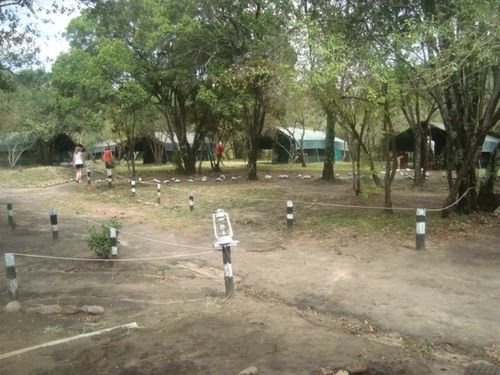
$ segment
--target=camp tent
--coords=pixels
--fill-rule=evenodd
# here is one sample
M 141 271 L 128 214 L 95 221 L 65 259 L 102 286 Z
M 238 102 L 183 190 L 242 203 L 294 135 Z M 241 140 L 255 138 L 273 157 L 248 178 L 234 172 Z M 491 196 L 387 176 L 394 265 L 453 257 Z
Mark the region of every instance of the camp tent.
M 423 135 L 421 156 L 423 157 L 423 149 L 427 144 L 425 140 L 426 134 L 429 135 L 434 144 L 435 161 L 439 165 L 444 162 L 444 153 L 447 137 L 447 133 L 443 124 L 441 123 L 430 123 L 428 124 L 422 124 Z M 394 151 L 413 154 L 415 145 L 415 136 L 411 128 L 409 128 L 395 136 L 394 141 Z M 481 150 L 481 158 L 483 164 L 489 159 L 489 155 L 494 151 L 500 141 L 500 137 L 492 133 L 485 137 Z
M 302 148 L 304 151 L 304 156 L 307 162 L 320 162 L 325 160 L 325 143 L 326 133 L 322 131 L 298 128 L 288 128 L 278 127 L 273 144 L 273 162 L 278 163 L 288 162 L 290 155 L 298 151 Z M 335 160 L 342 160 L 348 150 L 347 142 L 341 138 L 335 137 L 334 143 L 335 155 L 334 153 Z
M 494 152 L 497 146 L 500 142 L 500 137 L 499 137 L 492 135 L 486 135 L 485 139 L 482 146 L 481 152 L 484 153 L 488 153 L 490 154 Z
M 173 161 L 175 152 L 179 151 L 178 140 L 177 135 L 174 135 L 173 140 L 170 136 L 163 132 L 155 132 L 155 138 L 163 143 L 166 155 L 166 159 L 169 161 Z M 201 145 L 197 156 L 198 160 L 209 160 L 212 156 L 213 151 L 215 147 L 215 142 L 207 137 L 205 137 L 204 141 Z M 193 143 L 195 134 L 191 132 L 187 134 L 187 139 L 191 146 Z

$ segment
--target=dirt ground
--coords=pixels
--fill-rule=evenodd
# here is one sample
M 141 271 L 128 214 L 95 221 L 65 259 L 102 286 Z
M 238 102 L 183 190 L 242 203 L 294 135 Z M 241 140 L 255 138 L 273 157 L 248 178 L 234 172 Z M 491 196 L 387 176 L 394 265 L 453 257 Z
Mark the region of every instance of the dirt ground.
M 329 237 L 289 233 L 251 224 L 259 221 L 257 213 L 243 225 L 241 219 L 234 222 L 235 237 L 241 244 L 231 249 L 235 290 L 226 300 L 221 252 L 211 250 L 213 239 L 209 218 L 180 232 L 158 231 L 159 223 L 137 214 L 141 209 L 140 204 L 120 208 L 118 215 L 123 224 L 118 259 L 170 257 L 156 260 L 99 262 L 95 261 L 15 257 L 21 310 L 16 312 L 0 311 L 0 355 L 60 339 L 134 322 L 140 327 L 132 330 L 120 328 L 98 335 L 42 348 L 0 359 L 0 374 L 238 374 L 246 369 L 247 374 L 333 374 L 343 369 L 355 374 L 465 374 L 500 374 L 500 219 L 492 215 L 486 217 L 489 224 L 439 238 L 427 235 L 425 251 L 416 251 L 413 246 L 395 236 L 379 233 L 357 236 Z M 99 222 L 114 209 L 107 202 L 82 204 L 79 210 L 61 210 L 59 220 L 59 240 L 52 240 L 47 202 L 84 202 L 86 184 L 67 183 L 42 189 L 4 188 L 0 190 L 3 208 L 7 195 L 13 198 L 17 228 L 11 231 L 6 218 L 0 222 L 1 251 L 59 257 L 92 258 L 85 239 L 88 222 Z M 329 185 L 289 179 L 295 192 L 312 188 L 319 197 L 334 190 L 339 201 L 351 195 L 349 184 Z M 446 192 L 413 194 L 412 203 L 438 207 Z M 105 313 L 91 314 L 74 309 L 83 306 L 102 306 Z M 63 309 L 41 315 L 39 307 L 55 305 Z M 5 287 L 0 293 L 0 305 L 6 306 L 10 299 Z M 256 185 L 238 180 L 239 186 L 251 192 Z M 6 278 L 3 268 L 0 277 Z

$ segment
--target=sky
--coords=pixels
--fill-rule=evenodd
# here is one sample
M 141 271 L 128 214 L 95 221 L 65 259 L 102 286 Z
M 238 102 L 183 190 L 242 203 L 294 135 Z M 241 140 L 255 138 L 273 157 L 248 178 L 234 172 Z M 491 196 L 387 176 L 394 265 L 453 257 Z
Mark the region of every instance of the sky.
M 69 45 L 63 35 L 71 19 L 78 16 L 79 12 L 78 10 L 70 14 L 51 13 L 47 15 L 43 14 L 40 16 L 28 18 L 40 32 L 40 37 L 38 37 L 36 43 L 40 50 L 39 59 L 41 62 L 42 66 L 46 71 L 50 71 L 53 63 L 60 53 L 65 52 L 69 49 Z M 78 4 L 76 0 L 65 0 L 64 3 L 65 6 L 77 8 Z M 42 6 L 48 6 L 45 4 L 50 4 L 52 0 L 42 0 L 37 3 L 42 3 Z M 42 17 L 49 20 L 51 22 L 46 23 L 42 21 Z

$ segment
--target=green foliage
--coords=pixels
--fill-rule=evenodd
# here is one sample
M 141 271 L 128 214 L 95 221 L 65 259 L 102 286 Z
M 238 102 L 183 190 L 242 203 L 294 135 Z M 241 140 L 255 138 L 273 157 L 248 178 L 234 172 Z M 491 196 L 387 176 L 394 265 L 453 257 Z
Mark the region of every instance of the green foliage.
M 91 227 L 88 229 L 87 242 L 89 247 L 96 255 L 104 258 L 108 258 L 111 252 L 111 241 L 109 235 L 109 229 L 114 227 L 117 231 L 117 236 L 122 226 L 121 222 L 115 219 L 110 219 L 97 228 L 95 227 Z M 117 239 L 117 243 L 119 242 Z

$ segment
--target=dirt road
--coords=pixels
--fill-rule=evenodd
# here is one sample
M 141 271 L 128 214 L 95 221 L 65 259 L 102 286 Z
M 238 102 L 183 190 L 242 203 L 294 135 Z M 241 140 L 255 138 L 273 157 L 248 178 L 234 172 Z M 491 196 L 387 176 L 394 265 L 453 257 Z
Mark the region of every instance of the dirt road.
M 239 247 L 231 249 L 236 291 L 226 300 L 221 252 L 213 251 L 211 228 L 180 234 L 158 230 L 158 224 L 143 218 L 139 220 L 126 208 L 121 208 L 118 216 L 123 223 L 118 259 L 164 257 L 156 260 L 102 262 L 16 257 L 16 269 L 19 281 L 20 312 L 0 312 L 0 354 L 67 337 L 137 321 L 139 329 L 119 329 L 96 336 L 31 351 L 0 360 L 0 374 L 237 374 L 246 369 L 261 374 L 333 374 L 342 369 L 359 374 L 462 374 L 470 364 L 496 375 L 500 361 L 500 222 L 494 224 L 442 240 L 428 240 L 426 250 L 418 252 L 388 235 L 376 234 L 340 239 L 267 232 L 256 226 L 234 226 Z M 61 211 L 59 240 L 52 241 L 48 216 L 47 199 L 62 202 L 83 198 L 78 192 L 86 187 L 76 184 L 41 189 L 4 189 L 2 196 L 13 196 L 18 227 L 13 232 L 5 221 L 0 224 L 0 243 L 3 251 L 66 258 L 92 258 L 84 237 L 91 222 L 103 222 L 99 212 L 110 211 L 105 202 L 96 210 L 85 204 L 77 211 Z M 102 306 L 104 314 L 91 314 L 77 310 L 83 306 Z M 0 304 L 5 307 L 10 299 L 6 289 L 0 292 Z M 62 307 L 54 313 L 41 314 L 40 306 Z

